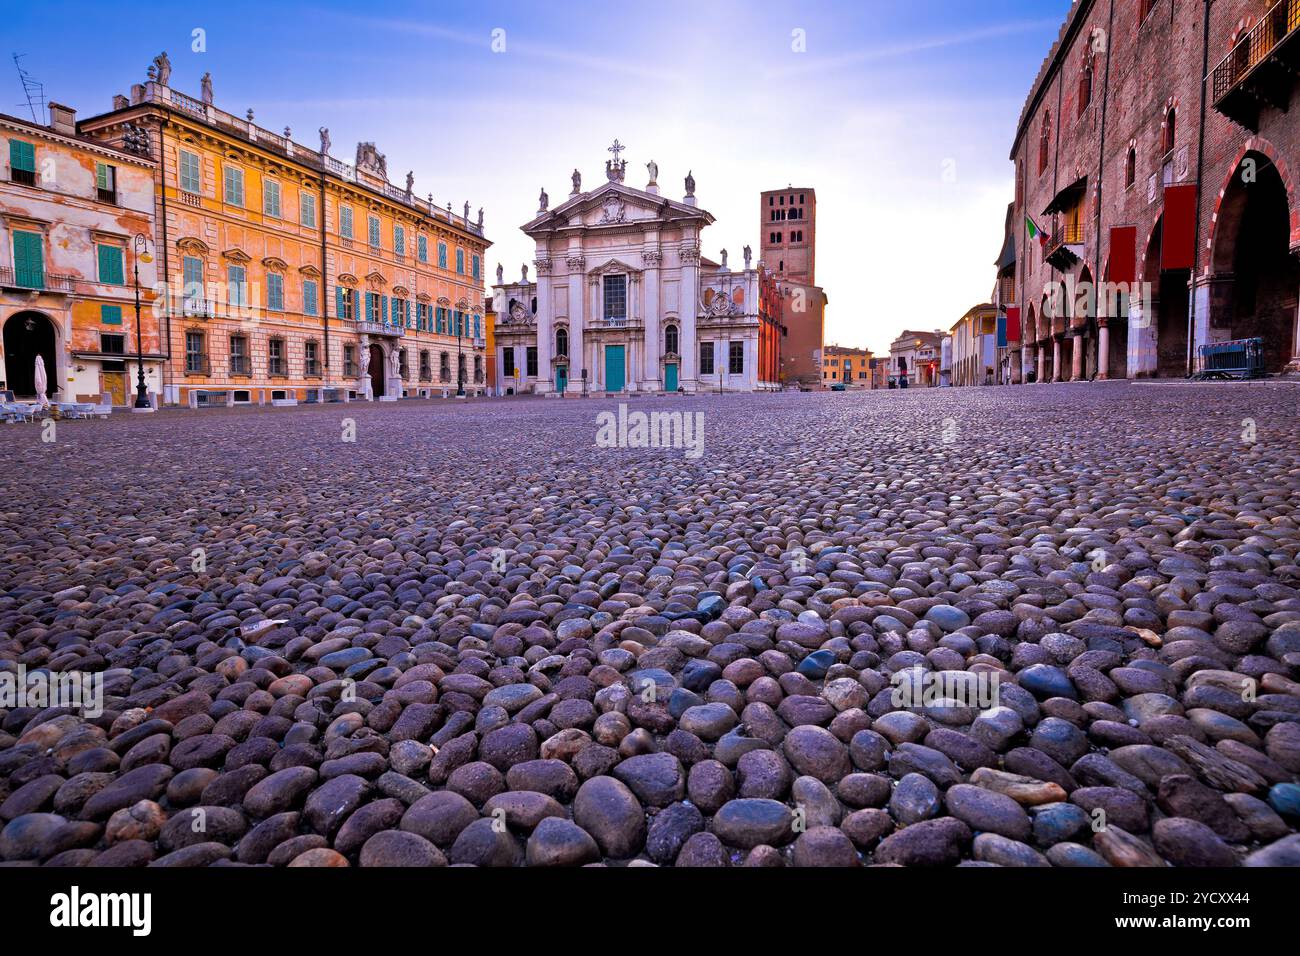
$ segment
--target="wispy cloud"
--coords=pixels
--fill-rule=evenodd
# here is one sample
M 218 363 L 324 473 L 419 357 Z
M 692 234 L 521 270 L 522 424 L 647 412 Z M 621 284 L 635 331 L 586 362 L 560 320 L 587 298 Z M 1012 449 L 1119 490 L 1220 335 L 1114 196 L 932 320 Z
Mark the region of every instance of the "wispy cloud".
M 959 46 L 986 40 L 1042 31 L 1060 25 L 1056 19 L 1038 19 L 1006 22 L 963 32 L 855 50 L 832 56 L 819 57 L 806 53 L 798 55 L 793 65 L 766 70 L 764 77 L 769 80 L 839 70 L 858 65 Z

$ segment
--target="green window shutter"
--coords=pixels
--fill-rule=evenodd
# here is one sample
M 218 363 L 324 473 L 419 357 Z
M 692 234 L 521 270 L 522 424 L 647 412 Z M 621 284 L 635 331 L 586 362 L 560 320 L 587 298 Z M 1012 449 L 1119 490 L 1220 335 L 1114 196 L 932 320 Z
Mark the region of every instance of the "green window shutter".
M 43 239 L 39 233 L 16 231 L 13 234 L 13 241 L 16 281 L 19 286 L 39 289 L 44 287 L 43 256 Z
M 10 163 L 12 169 L 35 173 L 34 144 L 19 140 L 10 140 Z
M 381 305 L 381 323 L 387 325 L 389 322 L 389 309 L 388 311 L 389 298 L 385 295 L 380 295 Z
M 407 328 L 411 327 L 412 321 L 412 314 L 416 306 L 413 300 L 407 302 L 406 307 L 406 314 Z
M 122 325 L 122 306 L 102 304 L 101 307 L 101 320 L 102 324 L 117 325 Z
M 200 162 L 198 154 L 183 150 L 180 153 L 180 187 L 182 191 L 197 195 L 200 191 Z
M 366 291 L 364 302 L 365 306 L 364 313 L 362 317 L 364 321 L 370 321 L 372 316 L 372 311 L 373 307 L 372 303 L 373 299 L 373 293 Z
M 267 309 L 274 311 L 283 311 L 283 277 L 276 273 L 267 273 Z
M 102 283 L 120 285 L 125 284 L 123 250 L 119 247 L 101 244 L 98 247 L 99 281 Z
M 336 286 L 336 315 L 341 318 L 344 316 L 345 312 L 344 298 L 345 292 L 344 288 L 340 286 Z
M 107 190 L 111 188 L 109 183 L 108 166 L 104 163 L 96 162 L 96 183 L 97 189 L 103 190 Z
M 303 310 L 306 315 L 317 315 L 317 283 L 313 280 L 305 280 L 303 284 Z

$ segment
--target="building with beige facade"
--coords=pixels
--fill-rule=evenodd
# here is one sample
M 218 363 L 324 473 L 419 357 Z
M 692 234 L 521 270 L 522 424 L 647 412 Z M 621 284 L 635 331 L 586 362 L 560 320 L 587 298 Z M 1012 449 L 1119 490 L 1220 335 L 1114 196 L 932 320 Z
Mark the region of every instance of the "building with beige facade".
M 99 402 L 106 393 L 112 406 L 129 406 L 135 401 L 139 379 L 137 357 L 142 352 L 146 400 L 155 403 L 162 384 L 159 327 L 152 306 L 156 264 L 153 258 L 154 163 L 149 154 L 147 133 L 138 126 L 125 126 L 118 144 L 106 144 L 77 133 L 73 110 L 51 102 L 48 125 L 0 114 L 0 313 L 3 341 L 0 351 L 0 388 L 19 398 L 35 397 L 36 362 L 39 355 L 47 379 L 46 397 L 53 402 Z M 139 326 L 136 319 L 134 281 L 137 271 L 143 292 Z

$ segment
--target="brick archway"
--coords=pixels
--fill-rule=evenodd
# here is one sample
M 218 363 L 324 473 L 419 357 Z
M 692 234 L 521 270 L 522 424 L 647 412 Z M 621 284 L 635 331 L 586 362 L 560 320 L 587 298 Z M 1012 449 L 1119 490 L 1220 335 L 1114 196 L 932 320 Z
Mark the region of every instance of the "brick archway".
M 1244 159 L 1252 152 L 1258 152 L 1270 160 L 1281 179 L 1286 191 L 1289 216 L 1290 245 L 1293 250 L 1300 246 L 1300 201 L 1298 197 L 1295 179 L 1278 149 L 1264 137 L 1252 136 L 1239 148 L 1215 198 L 1208 232 L 1206 248 L 1213 250 L 1223 201 L 1236 176 Z

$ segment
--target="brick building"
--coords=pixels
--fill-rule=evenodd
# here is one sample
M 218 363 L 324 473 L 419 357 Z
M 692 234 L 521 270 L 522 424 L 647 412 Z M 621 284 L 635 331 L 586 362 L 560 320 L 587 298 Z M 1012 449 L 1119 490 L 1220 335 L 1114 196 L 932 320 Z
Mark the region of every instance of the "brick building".
M 108 145 L 76 134 L 74 111 L 51 102 L 48 126 L 0 114 L 0 328 L 0 387 L 20 397 L 34 397 L 37 356 L 45 367 L 47 397 L 58 402 L 97 402 L 107 392 L 111 405 L 133 405 L 138 381 L 137 357 L 142 351 L 146 392 L 152 404 L 161 389 L 161 347 L 158 322 L 151 305 L 156 265 L 153 256 L 154 165 L 141 130 L 129 129 L 121 146 Z M 137 268 L 142 291 L 139 336 L 136 325 L 134 279 Z
M 438 394 L 462 381 L 468 394 L 487 389 L 485 353 L 482 215 L 472 221 L 467 202 L 460 213 L 415 194 L 410 173 L 404 189 L 388 182 L 386 158 L 370 143 L 358 144 L 354 166 L 331 157 L 327 129 L 316 149 L 255 125 L 251 109 L 241 118 L 214 107 L 209 77 L 198 100 L 171 87 L 165 54 L 154 61 L 148 81 L 115 98 L 112 111 L 78 122 L 79 133 L 116 148 L 133 127 L 148 129 L 155 170 L 159 279 L 167 285 L 160 306 L 166 364 L 165 401 L 181 404 L 220 395 L 229 403 L 293 402 L 330 388 L 342 395 L 383 400 Z
M 1285 110 L 1296 92 L 1295 68 L 1300 59 L 1300 0 L 1076 0 L 1028 95 L 1010 154 L 1015 166 L 1014 265 L 999 264 L 999 280 L 1012 276 L 1018 289 L 1009 294 L 1022 336 L 1008 344 L 1011 381 L 1184 375 L 1193 368 L 1197 345 L 1259 335 L 1268 371 L 1279 371 L 1295 360 L 1300 279 L 1300 198 L 1294 178 L 1300 163 L 1300 113 Z
M 779 322 L 782 327 L 780 347 L 780 378 L 783 384 L 819 386 L 830 372 L 823 353 L 825 309 L 828 299 L 823 289 L 816 284 L 816 191 L 810 187 L 788 187 L 760 192 L 760 262 L 775 274 L 781 307 Z

